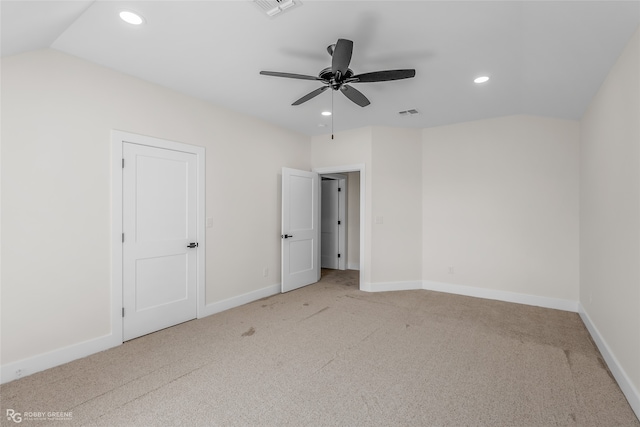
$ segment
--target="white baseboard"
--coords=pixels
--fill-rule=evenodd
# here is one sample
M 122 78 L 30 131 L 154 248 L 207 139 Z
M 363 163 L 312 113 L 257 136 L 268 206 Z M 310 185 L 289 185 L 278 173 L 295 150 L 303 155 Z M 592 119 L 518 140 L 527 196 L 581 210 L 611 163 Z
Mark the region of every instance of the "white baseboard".
M 462 285 L 431 281 L 423 281 L 423 289 L 428 290 L 482 298 L 535 306 L 573 312 L 578 312 L 578 302 L 576 301 L 545 297 L 538 296 L 513 292 L 495 290 Z
M 360 283 L 359 290 L 365 292 L 373 292 L 372 288 L 371 283 L 361 281 Z
M 348 262 L 347 265 L 347 269 L 350 270 L 360 270 L 360 266 L 359 262 Z
M 397 291 L 422 289 L 454 294 L 523 304 L 567 311 L 574 312 L 578 312 L 578 302 L 576 301 L 537 296 L 512 292 L 494 290 L 432 281 L 421 281 L 416 281 L 387 282 L 375 283 L 365 283 L 361 285 L 360 290 L 370 292 Z
M 365 291 L 372 292 L 398 291 L 407 290 L 412 290 L 423 289 L 422 282 L 420 281 L 401 281 L 399 282 L 384 282 L 372 283 L 368 284 L 368 289 Z
M 246 304 L 257 300 L 263 298 L 275 295 L 281 292 L 281 284 L 275 284 L 267 287 L 263 288 L 234 297 L 210 304 L 206 305 L 202 311 L 198 316 L 200 318 L 215 314 L 220 312 Z
M 0 383 L 4 383 L 73 361 L 108 349 L 122 344 L 120 335 L 109 334 L 104 336 L 82 342 L 17 361 L 0 366 Z
M 583 304 L 579 304 L 579 314 L 584 323 L 597 346 L 600 352 L 603 356 L 608 367 L 637 417 L 640 419 L 640 393 L 634 385 L 612 352 L 606 341 L 592 321 L 582 305 Z

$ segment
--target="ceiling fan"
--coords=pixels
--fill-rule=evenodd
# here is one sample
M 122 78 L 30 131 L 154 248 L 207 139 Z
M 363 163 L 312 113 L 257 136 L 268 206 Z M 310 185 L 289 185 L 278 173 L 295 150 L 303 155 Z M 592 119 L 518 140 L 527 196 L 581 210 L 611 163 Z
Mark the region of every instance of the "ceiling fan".
M 362 83 L 379 82 L 411 78 L 415 76 L 415 69 L 405 69 L 378 71 L 355 75 L 349 67 L 353 49 L 353 41 L 345 39 L 338 39 L 337 43 L 327 47 L 327 51 L 332 57 L 331 67 L 324 68 L 317 76 L 313 76 L 289 73 L 268 71 L 260 71 L 260 75 L 319 81 L 325 84 L 292 103 L 292 105 L 299 105 L 315 97 L 329 88 L 343 93 L 350 100 L 363 108 L 371 103 L 365 95 L 349 84 L 356 83 Z

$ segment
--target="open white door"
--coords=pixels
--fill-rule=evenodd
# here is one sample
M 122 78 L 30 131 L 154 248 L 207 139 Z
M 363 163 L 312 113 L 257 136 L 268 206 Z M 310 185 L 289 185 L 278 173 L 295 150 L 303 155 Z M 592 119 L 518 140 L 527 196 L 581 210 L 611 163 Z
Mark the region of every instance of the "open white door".
M 286 168 L 282 168 L 282 175 L 282 293 L 295 289 L 317 282 L 320 277 L 319 231 L 320 203 L 320 192 L 319 177 L 317 173 Z

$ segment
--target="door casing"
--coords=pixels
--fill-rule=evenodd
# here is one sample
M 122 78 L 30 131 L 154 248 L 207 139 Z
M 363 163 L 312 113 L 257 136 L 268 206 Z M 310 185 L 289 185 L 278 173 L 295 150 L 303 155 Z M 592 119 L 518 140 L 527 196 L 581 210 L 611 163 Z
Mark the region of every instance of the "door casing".
M 206 300 L 205 287 L 205 253 L 206 249 L 205 216 L 205 148 L 201 147 L 112 129 L 111 138 L 112 162 L 111 196 L 112 214 L 111 218 L 112 274 L 111 305 L 111 333 L 121 344 L 123 340 L 122 299 L 123 295 L 123 253 L 122 249 L 123 217 L 122 165 L 123 153 L 123 143 L 127 142 L 195 154 L 197 159 L 197 221 L 197 240 L 199 244 L 199 249 L 197 255 L 197 318 L 204 316 Z

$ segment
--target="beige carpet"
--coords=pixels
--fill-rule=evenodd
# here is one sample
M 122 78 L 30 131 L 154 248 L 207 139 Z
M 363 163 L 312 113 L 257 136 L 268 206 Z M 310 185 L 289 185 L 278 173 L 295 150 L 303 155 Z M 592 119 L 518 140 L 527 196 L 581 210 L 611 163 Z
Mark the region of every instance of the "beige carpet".
M 9 408 L 17 412 L 72 412 L 62 421 L 24 421 L 19 425 L 104 426 L 541 426 L 640 426 L 630 407 L 605 366 L 578 314 L 428 291 L 366 293 L 358 291 L 356 271 L 327 271 L 321 282 L 286 294 L 274 296 L 213 316 L 180 325 L 128 342 L 122 346 L 3 385 L 0 389 L 3 425 L 16 425 L 4 415 Z

